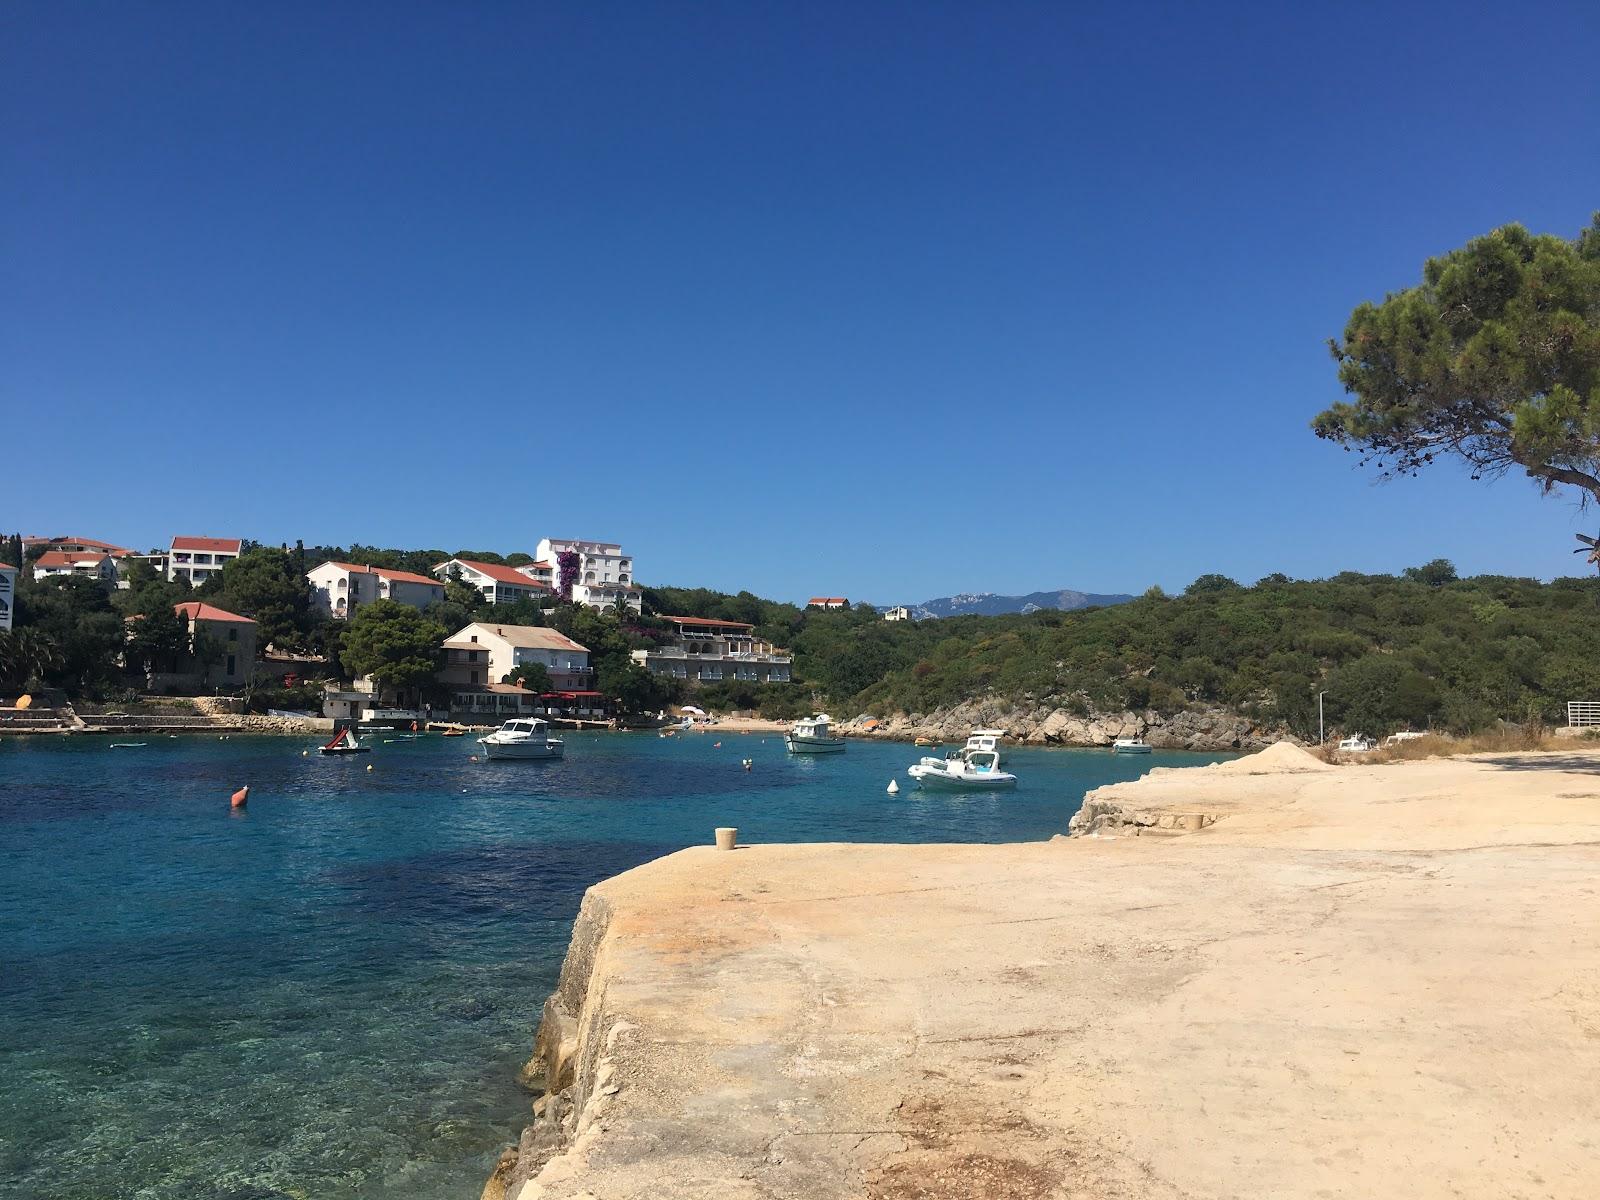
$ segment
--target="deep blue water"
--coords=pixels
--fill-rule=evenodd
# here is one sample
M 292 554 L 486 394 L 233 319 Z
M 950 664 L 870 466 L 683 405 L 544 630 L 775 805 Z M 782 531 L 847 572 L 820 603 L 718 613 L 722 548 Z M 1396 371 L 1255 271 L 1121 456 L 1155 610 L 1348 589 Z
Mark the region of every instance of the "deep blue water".
M 9 1198 L 413 1198 L 474 1200 L 496 1156 L 523 1125 L 529 1099 L 514 1083 L 587 885 L 687 844 L 709 842 L 714 825 L 737 824 L 743 841 L 992 842 L 1041 839 L 1063 831 L 1086 789 L 1158 766 L 1210 761 L 1198 754 L 1119 758 L 1097 751 L 1008 751 L 1006 763 L 1023 781 L 1014 793 L 959 795 L 918 792 L 903 772 L 922 752 L 900 744 L 853 743 L 845 755 L 791 759 L 773 736 L 568 735 L 568 758 L 560 764 L 474 762 L 471 738 L 375 741 L 372 755 L 324 760 L 293 738 L 149 738 L 146 749 L 115 749 L 99 739 L 0 739 L 0 1195 Z M 247 812 L 231 814 L 227 796 L 244 782 L 253 788 Z

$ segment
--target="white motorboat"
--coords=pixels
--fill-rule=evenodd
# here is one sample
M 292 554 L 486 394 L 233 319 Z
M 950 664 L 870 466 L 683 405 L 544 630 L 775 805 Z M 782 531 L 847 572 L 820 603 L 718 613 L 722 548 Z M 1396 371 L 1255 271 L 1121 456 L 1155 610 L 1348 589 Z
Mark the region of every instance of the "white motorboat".
M 1112 744 L 1112 750 L 1114 754 L 1148 754 L 1152 752 L 1152 747 L 1141 739 L 1137 738 L 1118 738 Z
M 820 714 L 797 721 L 785 737 L 786 749 L 792 753 L 827 753 L 844 751 L 847 742 L 843 737 L 834 735 L 831 729 L 831 718 L 825 714 Z
M 490 760 L 548 760 L 563 758 L 564 744 L 560 738 L 549 737 L 549 723 L 539 718 L 520 718 L 508 720 L 497 731 L 478 739 Z
M 1358 734 L 1346 737 L 1338 743 L 1338 750 L 1342 752 L 1357 753 L 1365 753 L 1370 752 L 1376 748 L 1376 744 L 1374 740 Z
M 995 790 L 1015 786 L 1018 777 L 1000 769 L 1000 753 L 994 749 L 965 749 L 945 759 L 925 758 L 908 769 L 908 774 L 922 787 L 932 789 L 955 790 Z

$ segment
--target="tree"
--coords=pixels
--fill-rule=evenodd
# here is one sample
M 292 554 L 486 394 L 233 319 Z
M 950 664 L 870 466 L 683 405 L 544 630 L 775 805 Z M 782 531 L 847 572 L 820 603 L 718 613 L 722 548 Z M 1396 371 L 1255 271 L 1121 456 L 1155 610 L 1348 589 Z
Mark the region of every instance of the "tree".
M 263 653 L 269 644 L 280 648 L 303 645 L 312 625 L 312 588 L 304 575 L 294 572 L 294 555 L 280 548 L 257 547 L 226 563 L 221 573 L 219 606 L 254 619 L 257 624 L 257 647 Z
M 178 617 L 173 607 L 168 606 L 129 620 L 129 636 L 124 652 L 125 660 L 129 666 L 148 673 L 177 671 L 179 660 L 189 652 L 191 643 L 187 623 Z
M 1432 587 L 1436 587 L 1456 581 L 1458 577 L 1454 564 L 1447 559 L 1439 558 L 1431 561 L 1419 567 L 1407 568 L 1404 573 L 1405 578 Z
M 442 642 L 449 635 L 444 628 L 412 608 L 392 600 L 382 599 L 362 606 L 350 620 L 343 641 L 342 660 L 344 667 L 354 675 L 371 675 L 382 688 L 422 687 L 431 681 L 443 662 Z
M 1422 284 L 1355 308 L 1341 339 L 1330 342 L 1341 382 L 1354 401 L 1337 403 L 1313 419 L 1313 431 L 1321 437 L 1358 450 L 1386 476 L 1413 474 L 1442 455 L 1469 463 L 1475 478 L 1521 468 L 1547 492 L 1562 484 L 1579 489 L 1585 499 L 1600 499 L 1600 215 L 1572 242 L 1510 224 L 1424 265 Z
M 9 631 L 0 631 L 0 681 L 20 686 L 36 685 L 62 666 L 62 656 L 53 639 L 38 629 L 26 628 Z
M 2 561 L 8 564 L 20 568 L 23 564 L 23 553 L 21 537 L 19 533 L 14 533 L 7 539 Z
M 520 685 L 537 693 L 545 693 L 553 690 L 553 681 L 546 666 L 539 663 L 524 663 L 513 669 L 507 677 L 506 682 Z
M 655 674 L 643 667 L 631 662 L 619 663 L 612 661 L 602 666 L 597 673 L 597 688 L 624 713 L 633 714 L 658 711 L 676 699 L 678 691 L 673 681 Z
M 1199 576 L 1186 588 L 1184 594 L 1190 596 L 1225 593 L 1242 590 L 1241 585 L 1229 577 L 1214 573 Z

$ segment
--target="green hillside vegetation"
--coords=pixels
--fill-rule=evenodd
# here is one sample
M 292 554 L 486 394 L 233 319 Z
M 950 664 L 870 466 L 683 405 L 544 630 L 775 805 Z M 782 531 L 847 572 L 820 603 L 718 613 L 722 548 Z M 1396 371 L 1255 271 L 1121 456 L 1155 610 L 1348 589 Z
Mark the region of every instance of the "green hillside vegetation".
M 1134 602 L 1105 609 L 890 623 L 866 608 L 822 613 L 741 597 L 669 589 L 647 594 L 647 603 L 664 599 L 678 613 L 753 621 L 771 639 L 794 650 L 797 691 L 846 713 L 923 712 L 986 695 L 1033 699 L 1082 712 L 1148 708 L 1169 713 L 1194 704 L 1217 704 L 1312 735 L 1317 727 L 1316 693 L 1324 688 L 1328 724 L 1375 735 L 1406 727 L 1471 732 L 1500 720 L 1562 722 L 1566 700 L 1600 698 L 1600 579 L 1563 579 L 1550 583 L 1492 575 L 1459 580 L 1448 562 L 1438 561 L 1397 576 L 1344 573 L 1325 580 L 1295 581 L 1275 574 L 1248 588 L 1221 576 L 1204 576 L 1175 598 L 1153 590 Z

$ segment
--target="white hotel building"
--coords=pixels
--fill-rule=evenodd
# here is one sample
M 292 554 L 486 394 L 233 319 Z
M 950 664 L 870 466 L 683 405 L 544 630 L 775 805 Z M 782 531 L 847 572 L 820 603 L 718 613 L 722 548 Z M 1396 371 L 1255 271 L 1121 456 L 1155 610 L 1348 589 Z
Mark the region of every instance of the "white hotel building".
M 624 554 L 619 544 L 585 540 L 543 538 L 537 546 L 534 557 L 541 563 L 555 566 L 555 584 L 560 586 L 559 555 L 569 552 L 577 553 L 579 559 L 577 576 L 573 588 L 573 601 L 598 609 L 614 609 L 621 599 L 634 614 L 642 611 L 642 597 L 635 581 L 632 556 Z
M 336 618 L 347 618 L 361 605 L 381 599 L 391 599 L 419 610 L 444 599 L 444 584 L 435 579 L 408 572 L 329 560 L 306 573 L 313 588 L 313 603 L 319 611 Z
M 755 683 L 791 682 L 792 657 L 787 651 L 774 647 L 753 635 L 753 626 L 745 623 L 684 616 L 669 616 L 661 618 L 675 625 L 676 635 L 670 644 L 646 650 L 634 650 L 631 655 L 634 662 L 657 674 L 698 684 L 740 681 Z
M 510 603 L 523 599 L 540 599 L 550 596 L 552 589 L 545 571 L 543 580 L 535 569 L 544 564 L 530 564 L 521 568 L 457 558 L 452 558 L 434 567 L 433 572 L 439 579 L 447 581 L 455 577 L 478 589 L 490 604 Z
M 241 556 L 242 543 L 240 539 L 176 536 L 172 539 L 168 556 L 166 573 L 169 581 L 184 579 L 197 587 L 215 574 L 219 574 L 226 563 Z

